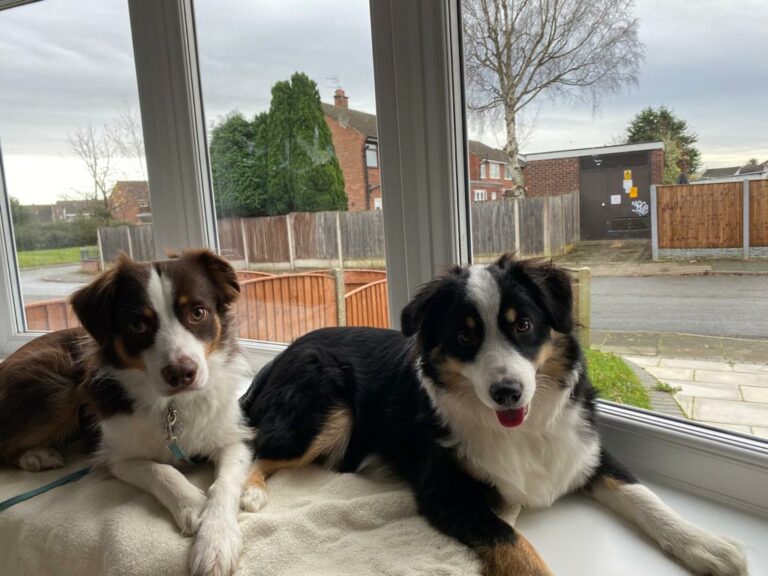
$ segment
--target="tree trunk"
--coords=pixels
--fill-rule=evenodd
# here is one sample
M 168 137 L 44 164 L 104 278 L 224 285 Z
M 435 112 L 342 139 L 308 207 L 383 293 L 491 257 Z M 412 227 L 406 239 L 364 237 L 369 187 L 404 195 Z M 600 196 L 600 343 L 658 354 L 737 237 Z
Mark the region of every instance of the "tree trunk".
M 506 142 L 504 148 L 507 158 L 513 182 L 513 195 L 520 196 L 524 195 L 524 179 L 521 166 L 519 160 L 519 151 L 516 133 L 516 118 L 514 109 L 511 103 L 506 103 L 505 108 L 506 138 Z

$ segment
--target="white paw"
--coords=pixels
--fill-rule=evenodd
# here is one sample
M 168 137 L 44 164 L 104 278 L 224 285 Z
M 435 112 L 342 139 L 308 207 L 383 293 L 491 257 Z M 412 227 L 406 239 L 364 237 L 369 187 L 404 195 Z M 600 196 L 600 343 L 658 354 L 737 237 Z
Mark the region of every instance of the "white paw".
M 701 576 L 747 576 L 748 572 L 747 559 L 739 543 L 734 541 L 721 538 L 701 530 L 698 536 L 684 543 L 676 542 L 670 545 L 662 545 L 664 549 L 676 557 L 694 573 Z
M 246 486 L 241 493 L 240 504 L 241 509 L 247 512 L 256 512 L 268 503 L 268 494 L 264 489 L 258 486 Z
M 64 466 L 64 460 L 62 456 L 58 451 L 48 448 L 36 448 L 28 451 L 21 455 L 18 462 L 19 467 L 30 472 L 37 472 L 43 470 L 60 468 Z
M 242 545 L 240 530 L 235 517 L 228 520 L 216 513 L 209 514 L 210 509 L 206 509 L 190 555 L 190 568 L 192 576 L 230 576 L 236 569 L 239 561 Z
M 179 500 L 177 508 L 174 514 L 174 518 L 180 530 L 183 535 L 193 535 L 197 533 L 200 527 L 202 514 L 207 500 L 206 494 L 201 490 L 197 489 L 196 493 L 192 491 Z

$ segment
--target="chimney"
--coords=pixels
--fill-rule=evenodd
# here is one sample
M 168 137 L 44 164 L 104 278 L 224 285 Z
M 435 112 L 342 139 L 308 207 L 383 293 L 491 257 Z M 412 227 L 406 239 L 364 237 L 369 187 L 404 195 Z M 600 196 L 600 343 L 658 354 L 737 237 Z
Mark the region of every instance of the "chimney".
M 341 88 L 336 88 L 334 95 L 334 105 L 338 107 L 348 108 L 348 102 L 349 98 L 345 94 L 344 90 Z

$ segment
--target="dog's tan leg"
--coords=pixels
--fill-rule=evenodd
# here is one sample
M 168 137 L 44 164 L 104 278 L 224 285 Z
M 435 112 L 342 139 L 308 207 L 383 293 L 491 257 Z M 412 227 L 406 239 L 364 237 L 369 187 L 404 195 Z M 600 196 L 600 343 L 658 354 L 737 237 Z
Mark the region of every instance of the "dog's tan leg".
M 514 542 L 501 543 L 490 547 L 482 547 L 477 550 L 483 562 L 483 576 L 553 576 L 547 565 L 530 543 L 518 532 Z

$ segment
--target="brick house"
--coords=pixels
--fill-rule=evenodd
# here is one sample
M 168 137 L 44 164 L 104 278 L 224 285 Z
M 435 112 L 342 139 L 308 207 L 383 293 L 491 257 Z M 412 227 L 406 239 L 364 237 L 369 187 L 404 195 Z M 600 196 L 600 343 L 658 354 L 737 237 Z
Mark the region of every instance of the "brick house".
M 56 221 L 70 221 L 80 217 L 87 218 L 94 215 L 97 209 L 100 201 L 96 200 L 58 200 L 53 207 L 53 219 Z
M 472 202 L 477 202 L 501 200 L 505 198 L 508 192 L 514 187 L 507 161 L 506 155 L 503 150 L 493 148 L 481 142 L 470 140 L 468 144 L 470 196 Z M 520 158 L 521 165 L 525 166 L 525 160 Z
M 118 181 L 115 185 L 110 195 L 109 202 L 112 217 L 118 220 L 133 224 L 147 223 L 152 221 L 149 191 L 149 186 L 147 181 Z

